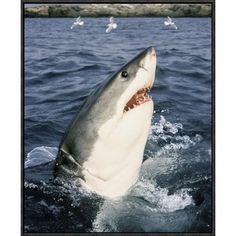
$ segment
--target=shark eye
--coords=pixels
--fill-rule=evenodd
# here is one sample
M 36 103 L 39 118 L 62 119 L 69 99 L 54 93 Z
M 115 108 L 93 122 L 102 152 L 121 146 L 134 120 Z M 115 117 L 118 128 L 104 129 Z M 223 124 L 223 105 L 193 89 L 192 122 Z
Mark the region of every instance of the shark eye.
M 121 76 L 125 78 L 129 77 L 128 76 L 128 72 L 126 71 L 122 71 Z

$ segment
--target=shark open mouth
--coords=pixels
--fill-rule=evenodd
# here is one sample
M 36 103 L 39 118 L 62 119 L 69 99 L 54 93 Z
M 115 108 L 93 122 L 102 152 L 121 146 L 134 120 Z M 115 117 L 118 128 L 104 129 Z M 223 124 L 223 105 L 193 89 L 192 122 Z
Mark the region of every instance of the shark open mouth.
M 126 104 L 123 111 L 124 113 L 129 111 L 129 110 L 133 109 L 138 106 L 143 104 L 151 100 L 151 98 L 148 94 L 149 90 L 150 92 L 150 87 L 146 88 L 143 88 L 137 91 Z

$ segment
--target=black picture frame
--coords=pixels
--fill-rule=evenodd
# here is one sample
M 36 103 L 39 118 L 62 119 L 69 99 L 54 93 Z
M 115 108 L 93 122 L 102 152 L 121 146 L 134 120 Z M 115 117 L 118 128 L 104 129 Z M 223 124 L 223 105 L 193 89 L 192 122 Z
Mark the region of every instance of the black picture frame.
M 65 235 L 69 236 L 84 235 L 116 235 L 148 235 L 152 236 L 156 235 L 175 236 L 173 235 L 194 236 L 200 235 L 203 236 L 208 236 L 215 235 L 215 81 L 215 16 L 215 0 L 149 0 L 137 0 L 133 1 L 123 0 L 118 1 L 96 0 L 89 1 L 85 0 L 78 0 L 80 1 L 72 0 L 65 1 L 61 0 L 46 0 L 42 1 L 34 0 L 21 0 L 21 235 L 30 236 L 42 235 L 43 236 Z M 211 90 L 212 106 L 211 116 L 212 138 L 211 142 L 212 146 L 212 208 L 212 232 L 205 233 L 201 232 L 191 233 L 182 232 L 176 233 L 177 232 L 170 233 L 172 232 L 140 233 L 116 233 L 112 232 L 108 233 L 48 233 L 30 233 L 24 232 L 24 155 L 25 151 L 24 146 L 24 108 L 25 104 L 24 97 L 24 86 L 25 88 L 24 79 L 24 59 L 25 61 L 24 52 L 24 37 L 25 33 L 24 28 L 24 4 L 48 4 L 50 3 L 54 4 L 56 3 L 60 4 L 75 3 L 135 3 L 141 3 L 145 4 L 152 3 L 167 3 L 196 4 L 194 3 L 203 4 L 211 4 L 211 11 L 212 26 L 211 24 L 212 34 L 211 42 L 212 47 L 211 52 L 212 50 L 211 58 L 212 56 L 212 83 Z

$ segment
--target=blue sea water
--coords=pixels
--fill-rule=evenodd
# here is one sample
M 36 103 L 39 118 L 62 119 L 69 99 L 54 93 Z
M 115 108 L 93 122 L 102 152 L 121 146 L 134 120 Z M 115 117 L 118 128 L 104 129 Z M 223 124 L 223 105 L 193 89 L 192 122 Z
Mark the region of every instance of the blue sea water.
M 118 28 L 109 34 L 104 33 L 109 18 L 84 18 L 85 26 L 72 29 L 69 28 L 75 19 L 69 18 L 26 18 L 24 25 L 25 36 L 24 41 L 24 103 L 24 219 L 24 232 L 210 232 L 212 228 L 212 141 L 211 88 L 212 81 L 211 66 L 211 18 L 175 18 L 178 30 L 164 28 L 164 18 L 116 18 Z M 156 47 L 158 58 L 156 79 L 151 92 L 154 102 L 154 113 L 150 132 L 145 150 L 144 157 L 139 179 L 126 196 L 115 200 L 104 199 L 83 189 L 79 189 L 72 184 L 52 182 L 52 171 L 59 143 L 67 126 L 78 111 L 80 105 L 94 88 L 141 51 L 150 46 Z

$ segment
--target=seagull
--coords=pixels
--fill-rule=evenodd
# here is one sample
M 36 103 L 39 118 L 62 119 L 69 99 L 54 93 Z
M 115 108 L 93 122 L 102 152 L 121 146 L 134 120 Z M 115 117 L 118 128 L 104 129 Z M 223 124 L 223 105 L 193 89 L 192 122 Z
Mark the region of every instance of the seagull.
M 174 22 L 172 20 L 168 15 L 167 18 L 167 19 L 164 23 L 165 26 L 169 26 L 172 27 L 176 29 L 178 29 Z
M 106 29 L 106 33 L 110 33 L 112 30 L 117 28 L 117 24 L 115 23 L 114 22 L 114 17 L 110 17 L 109 21 L 111 22 L 108 24 L 107 23 L 108 28 Z
M 80 19 L 80 15 L 76 20 L 77 21 L 73 22 L 73 26 L 72 24 L 71 29 L 75 28 L 74 27 L 79 25 L 80 26 L 84 25 L 84 22 Z

